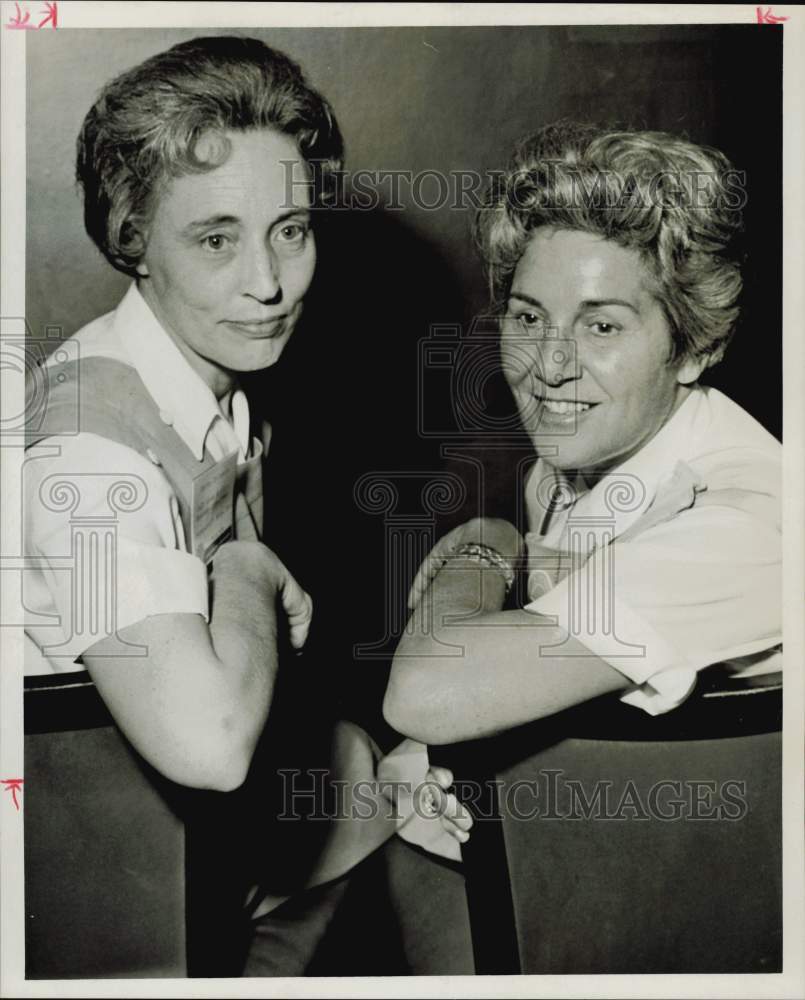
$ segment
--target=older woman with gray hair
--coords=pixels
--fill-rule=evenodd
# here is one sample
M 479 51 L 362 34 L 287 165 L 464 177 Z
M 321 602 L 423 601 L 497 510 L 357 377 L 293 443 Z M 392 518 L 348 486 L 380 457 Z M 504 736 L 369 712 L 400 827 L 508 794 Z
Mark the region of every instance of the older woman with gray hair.
M 120 514 L 116 538 L 116 579 L 100 579 L 99 609 L 114 605 L 114 621 L 74 629 L 70 594 L 46 564 L 29 583 L 33 611 L 60 616 L 62 644 L 33 627 L 27 673 L 71 670 L 80 657 L 126 737 L 159 772 L 183 785 L 226 791 L 242 783 L 270 705 L 277 666 L 278 637 L 301 649 L 311 616 L 311 602 L 276 556 L 262 544 L 262 463 L 271 429 L 252 421 L 238 375 L 274 365 L 294 331 L 315 269 L 314 191 L 341 161 L 343 143 L 331 111 L 289 58 L 250 38 L 196 38 L 158 54 L 108 83 L 86 116 L 78 139 L 77 176 L 83 194 L 86 231 L 112 266 L 133 279 L 118 308 L 80 329 L 71 339 L 77 360 L 49 359 L 51 388 L 43 423 L 29 438 L 29 445 L 58 443 L 58 457 L 33 457 L 27 467 L 26 548 L 46 558 L 70 549 L 68 516 L 38 499 L 45 478 L 62 474 L 79 485 L 85 509 L 103 511 L 110 469 L 126 475 L 141 496 Z M 216 598 L 211 602 L 207 575 L 214 573 Z M 299 179 L 289 202 L 287 176 Z
M 440 744 L 488 736 L 608 693 L 655 716 L 681 704 L 694 689 L 698 670 L 718 664 L 731 675 L 778 671 L 781 639 L 781 446 L 758 422 L 721 392 L 698 384 L 703 371 L 722 357 L 736 321 L 741 280 L 736 238 L 741 228 L 741 178 L 722 154 L 671 135 L 559 123 L 542 129 L 518 145 L 506 171 L 497 176 L 478 216 L 477 232 L 499 321 L 501 367 L 537 457 L 524 480 L 525 538 L 506 520 L 479 517 L 456 528 L 439 541 L 413 583 L 411 622 L 398 647 L 385 700 L 385 716 L 400 732 L 426 743 Z M 525 606 L 504 610 L 521 558 L 528 573 Z
M 269 449 L 271 426 L 251 413 L 242 377 L 275 365 L 297 327 L 316 266 L 315 212 L 329 201 L 343 156 L 343 141 L 332 110 L 291 59 L 254 38 L 223 36 L 191 39 L 158 53 L 109 82 L 86 116 L 78 140 L 77 170 L 88 234 L 112 266 L 132 279 L 118 307 L 74 333 L 68 351 L 55 351 L 40 382 L 50 387 L 43 421 L 29 428 L 25 483 L 25 551 L 36 563 L 26 580 L 28 607 L 37 621 L 28 628 L 27 674 L 87 670 L 118 728 L 156 773 L 183 787 L 230 793 L 254 775 L 254 751 L 278 730 L 325 742 L 331 770 L 352 781 L 374 777 L 372 749 L 363 731 L 319 712 L 309 684 L 293 717 L 267 723 L 280 679 L 305 673 L 287 654 L 306 645 L 313 602 L 263 539 L 263 464 Z M 274 804 L 260 786 L 255 807 L 237 832 L 238 848 L 258 850 L 247 907 L 220 918 L 228 928 L 254 917 L 255 944 L 246 967 L 250 975 L 303 974 L 345 889 L 344 875 L 396 830 L 396 815 L 377 791 L 370 823 L 340 823 L 317 855 L 298 845 L 315 824 L 287 824 L 279 890 L 264 877 L 263 859 L 283 852 L 263 828 Z M 114 549 L 76 549 L 66 496 L 80 501 L 82 513 L 99 523 L 115 522 Z M 450 794 L 436 824 L 459 842 L 465 840 L 470 821 Z M 77 588 L 60 569 L 72 550 Z M 272 757 L 257 777 L 275 774 L 281 764 Z M 453 780 L 447 771 L 430 775 L 442 789 Z M 309 525 L 287 524 L 286 534 L 309 532 Z M 111 506 L 119 485 L 127 492 L 125 502 Z M 313 882 L 320 888 L 311 896 L 298 892 Z M 272 911 L 291 895 L 291 910 Z

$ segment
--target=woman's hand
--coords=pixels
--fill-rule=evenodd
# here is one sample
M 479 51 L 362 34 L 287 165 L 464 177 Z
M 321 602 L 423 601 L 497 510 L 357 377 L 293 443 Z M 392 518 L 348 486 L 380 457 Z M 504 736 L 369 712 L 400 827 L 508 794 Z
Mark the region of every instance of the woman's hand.
M 429 766 L 426 746 L 414 740 L 405 740 L 388 755 L 380 760 L 377 766 L 377 778 L 382 794 L 394 805 L 396 817 L 404 830 L 416 816 L 421 821 L 438 820 L 442 829 L 459 843 L 467 842 L 473 822 L 472 816 L 449 789 L 453 783 L 453 774 L 445 767 Z M 435 834 L 438 842 L 439 836 L 432 827 L 427 839 L 432 842 Z M 427 848 L 427 844 L 417 836 L 411 841 Z M 421 830 L 421 823 L 414 822 L 414 826 Z
M 468 810 L 459 802 L 454 794 L 447 791 L 453 783 L 453 774 L 448 768 L 432 766 L 428 770 L 420 799 L 420 811 L 425 815 L 429 812 L 438 817 L 442 828 L 460 843 L 465 843 L 469 838 L 473 820 Z
M 415 610 L 428 587 L 448 557 L 460 546 L 471 543 L 489 546 L 513 564 L 522 556 L 524 544 L 521 535 L 511 523 L 503 519 L 493 518 L 475 518 L 453 529 L 440 539 L 422 563 L 411 586 L 408 597 L 408 609 Z
M 298 651 L 304 646 L 312 618 L 312 599 L 299 585 L 275 553 L 262 543 L 255 541 L 231 541 L 221 546 L 216 553 L 213 564 L 213 579 L 215 583 L 214 610 L 220 614 L 224 611 L 219 602 L 236 601 L 238 606 L 232 611 L 242 611 L 244 588 L 249 588 L 250 596 L 261 598 L 265 603 L 273 602 L 277 593 L 288 620 L 291 646 Z

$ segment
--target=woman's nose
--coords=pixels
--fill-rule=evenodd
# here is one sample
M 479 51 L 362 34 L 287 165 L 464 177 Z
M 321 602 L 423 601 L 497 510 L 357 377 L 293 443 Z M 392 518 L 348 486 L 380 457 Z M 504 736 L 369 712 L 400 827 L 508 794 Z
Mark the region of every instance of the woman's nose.
M 259 248 L 249 255 L 244 280 L 244 294 L 248 295 L 265 304 L 281 302 L 282 294 L 278 260 L 271 246 Z
M 536 374 L 546 385 L 557 386 L 564 382 L 576 379 L 580 377 L 577 345 L 574 339 L 557 335 L 548 336 L 538 343 L 538 360 L 536 368 Z

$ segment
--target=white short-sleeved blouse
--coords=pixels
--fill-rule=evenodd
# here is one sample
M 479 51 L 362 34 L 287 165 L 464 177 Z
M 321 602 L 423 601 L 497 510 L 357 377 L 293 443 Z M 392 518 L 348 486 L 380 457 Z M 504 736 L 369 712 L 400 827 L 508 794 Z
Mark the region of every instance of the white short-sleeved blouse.
M 622 700 L 657 715 L 679 705 L 693 689 L 698 669 L 723 662 L 733 673 L 763 673 L 781 670 L 782 613 L 781 444 L 742 408 L 714 388 L 696 388 L 663 427 L 635 456 L 591 484 L 571 483 L 540 459 L 526 482 L 527 544 L 531 560 L 527 610 L 554 617 L 561 627 L 634 682 Z M 558 574 L 547 567 L 561 554 Z M 548 513 L 555 492 L 554 510 Z

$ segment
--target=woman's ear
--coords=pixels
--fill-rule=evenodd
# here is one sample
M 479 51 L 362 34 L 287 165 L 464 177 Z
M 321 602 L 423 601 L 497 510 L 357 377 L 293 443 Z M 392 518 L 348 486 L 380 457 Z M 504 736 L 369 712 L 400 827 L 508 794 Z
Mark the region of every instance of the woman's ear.
M 702 357 L 692 358 L 686 358 L 679 367 L 676 374 L 677 382 L 682 385 L 689 385 L 695 383 L 708 366 L 709 360 L 708 354 Z
M 147 232 L 144 219 L 137 215 L 132 215 L 123 223 L 120 233 L 120 243 L 127 251 L 130 257 L 139 257 L 135 270 L 138 278 L 144 278 L 150 275 L 144 258 L 147 246 Z

